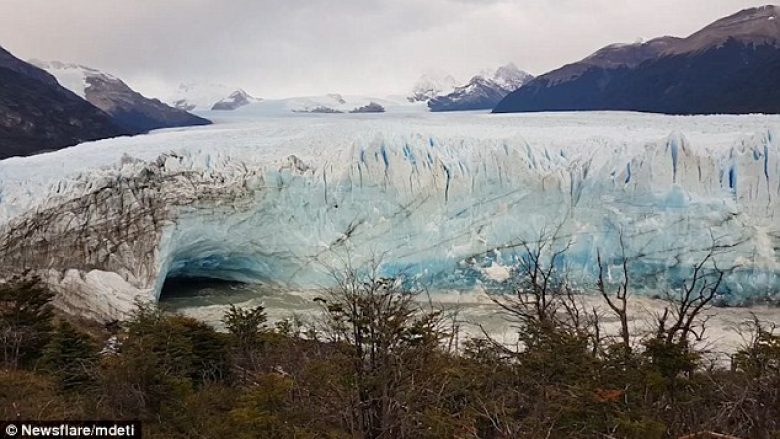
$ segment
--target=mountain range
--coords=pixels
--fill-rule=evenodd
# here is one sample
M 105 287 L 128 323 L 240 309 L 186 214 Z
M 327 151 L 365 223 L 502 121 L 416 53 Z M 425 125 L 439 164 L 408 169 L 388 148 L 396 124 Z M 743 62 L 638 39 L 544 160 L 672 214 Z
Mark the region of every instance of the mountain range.
M 780 7 L 764 6 L 745 10 L 716 21 L 686 38 L 663 37 L 640 43 L 608 46 L 584 59 L 540 76 L 505 97 L 493 110 L 497 113 L 547 111 L 622 110 L 673 114 L 754 113 L 780 113 Z
M 494 108 L 506 95 L 522 86 L 534 77 L 530 74 L 519 69 L 515 65 L 510 63 L 493 71 L 487 71 L 474 76 L 467 84 L 455 88 L 449 93 L 432 97 L 427 103 L 431 111 L 456 111 L 490 109 Z

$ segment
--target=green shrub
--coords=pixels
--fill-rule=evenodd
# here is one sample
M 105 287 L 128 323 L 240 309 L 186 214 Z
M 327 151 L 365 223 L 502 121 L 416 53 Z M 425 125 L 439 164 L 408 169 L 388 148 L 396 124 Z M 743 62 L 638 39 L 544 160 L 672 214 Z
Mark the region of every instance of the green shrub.
M 42 360 L 44 367 L 57 377 L 61 386 L 66 389 L 70 389 L 88 384 L 92 381 L 94 370 L 97 360 L 97 351 L 90 337 L 78 331 L 67 321 L 62 321 L 55 329 L 48 343 L 44 349 Z
M 51 303 L 53 293 L 44 288 L 37 278 L 15 278 L 4 284 L 0 285 L 0 348 L 2 352 L 2 361 L 5 367 L 31 367 L 40 357 L 43 348 L 48 341 L 51 330 L 51 322 L 53 314 Z

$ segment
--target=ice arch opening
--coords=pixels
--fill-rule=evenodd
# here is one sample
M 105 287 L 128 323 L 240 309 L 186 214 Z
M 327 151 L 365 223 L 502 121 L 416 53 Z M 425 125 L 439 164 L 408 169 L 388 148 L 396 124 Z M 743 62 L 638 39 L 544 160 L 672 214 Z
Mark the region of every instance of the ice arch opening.
M 264 263 L 262 258 L 243 249 L 232 247 L 228 244 L 212 241 L 203 241 L 180 246 L 169 255 L 157 283 L 157 297 L 158 301 L 168 294 L 176 294 L 176 290 L 198 283 L 257 283 L 264 282 L 270 279 L 271 269 L 268 264 Z

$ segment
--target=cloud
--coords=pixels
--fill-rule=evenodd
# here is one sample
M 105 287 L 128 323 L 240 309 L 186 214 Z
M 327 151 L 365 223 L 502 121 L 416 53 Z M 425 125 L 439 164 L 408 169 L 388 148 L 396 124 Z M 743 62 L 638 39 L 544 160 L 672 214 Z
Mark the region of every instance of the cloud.
M 404 92 L 425 70 L 440 69 L 464 78 L 486 67 L 510 62 L 537 74 L 581 58 L 603 45 L 668 34 L 686 35 L 717 18 L 752 5 L 748 0 L 629 0 L 621 2 L 602 0 L 304 0 L 271 1 L 267 0 L 70 0 L 66 2 L 46 0 L 1 0 L 0 5 L 0 44 L 22 57 L 78 62 L 115 73 L 146 93 L 165 97 L 181 82 L 208 81 L 243 87 L 255 94 L 268 97 L 338 92 L 345 93 Z

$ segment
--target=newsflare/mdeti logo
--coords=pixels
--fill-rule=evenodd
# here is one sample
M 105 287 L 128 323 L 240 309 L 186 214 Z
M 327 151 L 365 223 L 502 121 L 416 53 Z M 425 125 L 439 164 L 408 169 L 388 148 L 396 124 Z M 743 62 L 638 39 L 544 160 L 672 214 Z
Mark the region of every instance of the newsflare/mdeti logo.
M 76 439 L 83 438 L 98 439 L 121 438 L 135 439 L 142 438 L 142 427 L 140 421 L 30 421 L 19 420 L 15 421 L 0 421 L 0 432 L 3 438 L 13 439 L 52 438 L 63 438 Z

